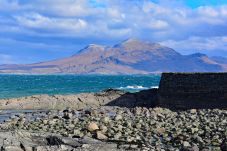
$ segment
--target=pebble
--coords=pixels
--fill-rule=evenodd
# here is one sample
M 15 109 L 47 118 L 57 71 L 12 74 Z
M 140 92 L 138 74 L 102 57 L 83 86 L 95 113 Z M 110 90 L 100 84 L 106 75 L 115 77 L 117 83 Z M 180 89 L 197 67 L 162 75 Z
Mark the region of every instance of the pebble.
M 183 147 L 189 147 L 192 146 L 188 143 L 190 142 L 185 141 L 183 143 Z
M 98 131 L 96 133 L 96 138 L 100 140 L 107 140 L 109 138 L 105 135 L 101 133 L 103 132 Z
M 99 129 L 98 125 L 96 123 L 92 122 L 90 124 L 89 122 L 87 129 L 91 132 L 92 132 Z
M 118 115 L 115 116 L 115 121 L 122 120 L 122 116 L 118 114 Z
M 227 111 L 218 109 L 209 110 L 197 109 L 193 109 L 186 111 L 173 111 L 163 108 L 143 108 L 139 107 L 130 109 L 124 108 L 116 108 L 106 109 L 103 107 L 100 109 L 92 109 L 76 111 L 71 110 L 59 111 L 51 111 L 46 114 L 34 115 L 29 114 L 21 116 L 13 116 L 2 124 L 0 124 L 1 129 L 11 130 L 14 129 L 23 129 L 32 132 L 42 131 L 59 134 L 67 137 L 84 138 L 93 138 L 104 141 L 124 142 L 123 145 L 133 144 L 144 144 L 143 148 L 150 148 L 147 150 L 180 150 L 180 149 L 196 151 L 200 149 L 209 149 L 214 146 L 216 150 L 226 149 L 227 143 L 223 141 L 227 139 L 227 133 L 226 129 L 227 125 Z M 142 148 L 140 145 L 136 147 Z
M 102 118 L 102 122 L 106 124 L 110 122 L 110 118 L 106 116 L 107 117 Z

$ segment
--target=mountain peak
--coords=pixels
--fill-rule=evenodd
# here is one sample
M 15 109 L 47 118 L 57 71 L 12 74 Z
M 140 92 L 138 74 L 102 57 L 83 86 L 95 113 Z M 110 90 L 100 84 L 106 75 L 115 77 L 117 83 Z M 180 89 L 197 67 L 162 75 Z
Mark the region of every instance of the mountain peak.
M 138 39 L 134 38 L 131 38 L 127 39 L 116 45 L 114 46 L 120 46 L 135 45 L 155 45 L 160 46 L 160 44 L 145 40 Z
M 148 41 L 144 41 L 139 39 L 134 38 L 130 38 L 128 39 L 127 39 L 121 42 L 119 45 L 126 45 L 137 44 L 141 44 L 139 45 L 144 44 L 146 44 L 151 43 L 149 44 L 153 43 L 149 41 L 148 43 Z
M 95 44 L 90 44 L 88 45 L 77 53 L 80 53 L 78 54 L 83 53 L 87 53 L 94 52 L 97 51 L 95 52 L 100 51 L 104 51 L 106 47 L 106 46 Z
M 158 48 L 163 47 L 160 44 L 151 42 L 150 41 L 146 41 L 133 38 L 131 38 L 126 40 L 125 40 L 120 43 L 116 45 L 114 45 L 114 48 L 118 48 L 125 51 L 129 51 L 133 50 L 131 51 L 140 50 L 150 50 L 152 48 Z

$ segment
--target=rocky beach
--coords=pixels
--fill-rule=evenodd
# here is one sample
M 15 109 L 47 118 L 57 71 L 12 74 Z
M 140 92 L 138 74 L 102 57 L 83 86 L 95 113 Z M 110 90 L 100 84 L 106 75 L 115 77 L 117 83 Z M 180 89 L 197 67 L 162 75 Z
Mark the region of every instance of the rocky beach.
M 227 110 L 212 109 L 194 109 L 182 111 L 173 111 L 163 108 L 146 108 L 142 107 L 130 108 L 124 108 L 103 106 L 105 107 L 91 108 L 76 110 L 69 109 L 61 110 L 56 110 L 36 111 L 24 113 L 15 113 L 10 115 L 5 121 L 1 123 L 1 130 L 0 135 L 2 150 L 19 150 L 23 151 L 32 150 L 76 150 L 145 150 L 172 150 L 197 151 L 201 150 L 205 151 L 212 150 L 220 150 L 225 151 L 227 148 L 227 143 L 226 139 L 227 135 Z
M 25 97 L 0 100 L 0 107 L 1 111 L 0 118 L 0 145 L 2 151 L 75 151 L 79 150 L 90 151 L 122 150 L 163 151 L 227 151 L 227 116 L 226 93 L 226 86 L 224 82 L 226 77 L 224 73 L 215 74 L 211 73 L 201 74 L 188 74 L 170 73 L 162 75 L 161 81 L 158 89 L 150 89 L 132 93 L 119 90 L 111 89 L 96 93 L 86 93 L 66 95 L 38 95 Z
M 3 109 L 0 116 L 1 122 L 0 127 L 1 131 L 0 134 L 1 150 L 12 151 L 28 151 L 32 150 L 41 151 L 47 150 L 48 151 L 57 150 L 61 151 L 74 150 L 131 150 L 170 150 L 199 151 L 218 150 L 225 151 L 227 148 L 227 110 L 223 109 L 202 109 L 172 110 L 161 107 L 153 107 L 155 103 L 157 89 L 144 90 L 138 93 L 131 93 L 110 89 L 99 93 L 88 93 L 73 95 L 67 95 L 63 96 L 59 95 L 53 96 L 43 95 L 1 100 L 1 109 Z

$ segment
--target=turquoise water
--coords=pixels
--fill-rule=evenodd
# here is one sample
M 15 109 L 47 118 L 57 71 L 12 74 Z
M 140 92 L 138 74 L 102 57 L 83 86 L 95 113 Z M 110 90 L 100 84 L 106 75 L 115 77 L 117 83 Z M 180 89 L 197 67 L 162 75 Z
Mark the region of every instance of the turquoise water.
M 138 75 L 131 76 L 129 75 L 114 76 L 100 75 L 0 75 L 0 98 L 11 98 L 15 97 L 28 96 L 38 94 L 51 94 L 49 95 L 58 94 L 71 94 L 85 92 L 98 92 L 110 88 L 119 89 L 128 91 L 133 92 L 145 89 L 156 87 L 159 85 L 160 75 L 144 75 L 146 76 Z

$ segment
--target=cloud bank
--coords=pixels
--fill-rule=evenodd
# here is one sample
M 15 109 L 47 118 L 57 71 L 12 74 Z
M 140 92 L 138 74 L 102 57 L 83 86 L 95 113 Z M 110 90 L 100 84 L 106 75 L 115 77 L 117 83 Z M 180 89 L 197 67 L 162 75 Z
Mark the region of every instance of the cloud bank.
M 227 55 L 227 5 L 223 4 L 219 5 L 205 5 L 194 8 L 188 6 L 182 1 L 173 0 L 175 1 L 159 0 L 154 2 L 150 0 L 119 0 L 117 1 L 105 0 L 34 0 L 30 1 L 22 0 L 0 0 L 0 38 L 8 38 L 19 42 L 14 46 L 10 46 L 0 42 L 0 53 L 6 53 L 10 50 L 15 52 L 19 52 L 10 48 L 15 47 L 20 48 L 20 43 L 33 43 L 30 45 L 36 45 L 42 43 L 49 46 L 46 50 L 49 54 L 54 50 L 64 52 L 64 51 L 71 52 L 78 50 L 81 46 L 90 43 L 112 44 L 130 37 L 144 39 L 162 43 L 175 49 L 185 54 L 196 52 L 200 52 L 215 55 Z M 38 51 L 29 46 L 19 50 L 31 49 L 29 51 Z M 59 45 L 58 49 L 54 47 L 50 48 L 52 44 L 54 46 Z M 53 57 L 61 57 L 59 56 L 53 55 Z M 66 44 L 68 48 L 66 49 Z M 48 53 L 43 53 L 47 55 Z

